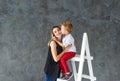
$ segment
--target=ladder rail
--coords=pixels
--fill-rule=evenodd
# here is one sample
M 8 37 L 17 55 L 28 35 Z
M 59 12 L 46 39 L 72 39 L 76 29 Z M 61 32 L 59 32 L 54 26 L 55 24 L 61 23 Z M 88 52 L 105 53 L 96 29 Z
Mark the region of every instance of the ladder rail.
M 94 77 L 93 72 L 93 70 L 91 60 L 89 57 L 90 57 L 90 52 L 88 40 L 88 36 L 87 38 L 86 45 L 86 55 L 87 53 L 86 57 L 87 55 L 87 60 L 89 72 L 91 77 Z M 95 80 L 90 80 L 93 81 Z

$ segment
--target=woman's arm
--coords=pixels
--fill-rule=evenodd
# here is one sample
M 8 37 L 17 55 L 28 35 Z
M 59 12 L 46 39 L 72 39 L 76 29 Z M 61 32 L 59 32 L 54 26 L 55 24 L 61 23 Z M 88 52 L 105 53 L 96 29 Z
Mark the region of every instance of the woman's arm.
M 50 45 L 53 58 L 55 62 L 58 62 L 63 55 L 71 46 L 72 45 L 70 45 L 63 50 L 60 54 L 57 54 L 56 44 L 55 41 L 51 41 Z

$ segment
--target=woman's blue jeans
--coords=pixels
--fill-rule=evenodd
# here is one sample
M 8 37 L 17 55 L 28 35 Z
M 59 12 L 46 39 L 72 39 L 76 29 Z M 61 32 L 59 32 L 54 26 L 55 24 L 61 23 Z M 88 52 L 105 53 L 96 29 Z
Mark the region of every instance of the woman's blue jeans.
M 46 74 L 46 81 L 57 81 L 55 79 Z

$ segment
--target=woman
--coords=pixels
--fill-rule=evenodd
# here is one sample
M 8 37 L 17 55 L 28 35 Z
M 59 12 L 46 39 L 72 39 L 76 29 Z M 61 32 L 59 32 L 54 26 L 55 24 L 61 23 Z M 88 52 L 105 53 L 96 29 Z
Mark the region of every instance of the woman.
M 59 62 L 60 58 L 64 55 L 63 54 L 72 46 L 70 45 L 63 50 L 63 49 L 58 43 L 53 40 L 50 40 L 49 44 L 47 45 L 49 46 L 47 59 L 46 62 L 44 70 L 46 75 L 46 81 L 56 81 L 57 79 L 58 76 L 59 78 L 60 72 Z M 54 37 L 60 41 L 61 41 L 61 37 L 62 35 L 60 27 L 56 26 L 53 26 L 52 31 L 51 29 L 52 38 L 54 38 Z

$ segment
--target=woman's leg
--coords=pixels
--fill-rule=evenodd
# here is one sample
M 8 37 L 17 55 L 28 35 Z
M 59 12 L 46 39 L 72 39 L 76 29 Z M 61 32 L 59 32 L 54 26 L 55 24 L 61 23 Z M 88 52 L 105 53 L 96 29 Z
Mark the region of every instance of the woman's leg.
M 68 66 L 67 63 L 68 60 L 75 56 L 76 53 L 74 52 L 66 52 L 62 57 L 60 60 L 60 66 L 63 72 L 65 73 L 69 73 L 70 71 Z
M 57 76 L 58 79 L 60 76 L 61 69 L 59 69 Z
M 46 81 L 56 81 L 56 80 L 52 78 L 48 75 L 46 73 Z

